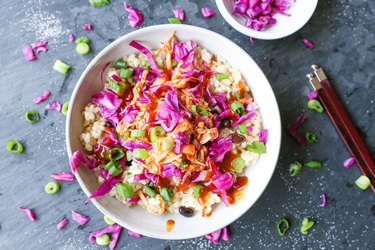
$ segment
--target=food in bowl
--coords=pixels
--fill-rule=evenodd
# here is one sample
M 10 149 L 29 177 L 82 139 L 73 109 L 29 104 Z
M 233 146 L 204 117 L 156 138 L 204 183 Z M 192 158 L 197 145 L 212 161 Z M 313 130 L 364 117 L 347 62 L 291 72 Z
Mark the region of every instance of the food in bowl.
M 244 194 L 248 180 L 244 173 L 245 168 L 255 165 L 260 155 L 266 152 L 265 144 L 269 133 L 262 125 L 261 116 L 251 91 L 244 82 L 239 71 L 230 67 L 222 57 L 213 54 L 193 41 L 179 41 L 174 33 L 159 49 L 152 52 L 135 41 L 128 44 L 142 52 L 124 56 L 112 64 L 103 78 L 103 90 L 94 95 L 82 113 L 84 117 L 84 131 L 80 136 L 85 152 L 75 151 L 70 161 L 73 173 L 81 165 L 94 170 L 101 186 L 90 195 L 89 199 L 108 193 L 127 206 L 138 205 L 155 215 L 167 213 L 179 213 L 188 218 L 199 212 L 205 217 L 211 214 L 215 204 L 222 202 L 228 206 L 240 200 Z

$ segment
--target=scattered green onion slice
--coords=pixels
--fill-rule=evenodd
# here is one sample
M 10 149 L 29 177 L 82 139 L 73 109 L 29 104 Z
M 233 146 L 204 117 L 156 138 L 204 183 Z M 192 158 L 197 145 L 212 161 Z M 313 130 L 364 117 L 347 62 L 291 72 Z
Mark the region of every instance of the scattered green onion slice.
M 116 62 L 116 66 L 120 67 L 121 68 L 125 68 L 127 65 L 127 63 L 122 59 L 118 59 Z
M 240 92 L 236 92 L 235 94 L 235 98 L 238 100 L 242 99 L 241 98 L 241 96 Z
M 146 132 L 145 130 L 132 130 L 129 132 L 131 132 L 130 136 L 132 137 L 136 137 L 136 138 L 145 136 Z
M 187 162 L 184 160 L 182 160 L 180 166 L 181 164 L 181 169 L 184 170 L 186 170 Z
M 146 159 L 148 156 L 148 151 L 145 149 L 137 148 L 133 150 L 133 157 L 135 158 L 142 159 Z
M 132 159 L 132 155 L 130 151 L 126 151 L 126 159 L 127 161 L 131 161 Z
M 201 105 L 198 105 L 197 107 L 197 111 L 198 115 L 202 116 L 206 116 L 208 115 L 208 111 Z
M 241 115 L 243 112 L 244 114 L 245 109 L 243 104 L 239 102 L 235 101 L 231 104 L 231 110 L 235 113 Z
M 245 124 L 238 124 L 238 126 L 237 127 L 241 135 L 242 134 L 243 134 L 247 135 L 248 133 L 248 132 L 247 128 Z
M 289 223 L 287 219 L 283 218 L 282 220 L 278 221 L 277 225 L 277 229 L 280 236 L 284 236 L 285 234 L 289 229 Z
M 152 198 L 154 198 L 156 196 L 156 192 L 151 187 L 147 186 L 144 188 L 144 192 L 150 196 Z
M 129 137 L 130 133 L 128 130 L 124 135 L 123 137 L 124 141 L 128 141 L 127 140 Z
M 115 161 L 116 161 L 124 157 L 125 155 L 123 151 L 119 148 L 110 148 L 112 149 L 108 150 L 109 154 L 109 159 Z
M 90 51 L 90 46 L 86 43 L 78 43 L 76 46 L 76 50 L 79 54 L 84 55 L 89 53 Z
M 322 167 L 322 163 L 318 161 L 313 160 L 311 161 L 310 161 L 306 163 L 305 162 L 305 166 L 309 167 L 310 168 L 320 168 Z
M 176 18 L 170 17 L 172 18 L 168 18 L 168 22 L 171 24 L 181 24 L 181 21 L 177 18 Z
M 363 175 L 359 177 L 355 182 L 355 183 L 360 189 L 365 190 L 370 187 L 371 183 L 369 178 L 367 176 Z
M 291 176 L 295 176 L 300 172 L 302 168 L 302 164 L 297 161 L 293 162 L 289 167 L 289 172 Z
M 197 107 L 196 105 L 191 105 L 189 108 L 192 113 L 197 116 L 198 116 Z
M 100 235 L 96 237 L 96 241 L 97 245 L 105 246 L 110 244 L 110 238 L 109 234 L 103 234 L 101 235 Z
M 174 59 L 172 59 L 172 68 L 175 68 L 178 64 L 178 62 Z
M 56 60 L 53 66 L 53 69 L 57 71 L 62 74 L 67 74 L 68 70 L 69 72 L 70 67 L 71 66 L 65 63 L 60 60 Z
M 162 196 L 163 200 L 168 201 L 172 201 L 173 193 L 172 189 L 171 189 L 168 187 L 164 187 L 160 189 L 160 195 Z
M 17 140 L 8 140 L 7 143 L 6 147 L 7 147 L 8 152 L 15 154 L 21 154 L 23 151 L 23 145 Z
M 75 39 L 75 42 L 76 44 L 85 43 L 87 44 L 90 43 L 91 40 L 88 38 L 84 36 L 82 36 L 80 37 Z
M 242 172 L 242 171 L 245 167 L 245 160 L 240 157 L 238 157 L 233 160 L 232 159 L 231 165 L 236 172 Z
M 266 148 L 264 144 L 265 143 L 263 143 L 259 141 L 253 141 L 252 143 L 247 146 L 247 150 L 250 152 L 261 154 L 265 154 L 266 152 Z
M 69 102 L 65 102 L 62 106 L 62 113 L 63 115 L 67 115 L 67 114 L 69 107 Z
M 106 215 L 105 214 L 103 218 L 104 220 L 108 225 L 112 225 L 116 223 Z
M 122 171 L 122 167 L 120 163 L 118 162 L 116 162 L 112 160 L 108 162 L 104 167 L 112 176 L 118 176 Z
M 318 139 L 316 135 L 312 132 L 311 131 L 307 131 L 305 136 L 307 141 L 310 143 L 314 143 L 318 141 Z
M 202 185 L 198 184 L 199 185 L 195 185 L 193 188 L 193 194 L 195 198 L 198 198 L 200 195 L 201 191 L 203 187 Z
M 94 7 L 97 7 L 106 5 L 110 4 L 110 1 L 108 0 L 89 0 L 90 4 Z
M 120 74 L 120 77 L 125 79 L 128 78 L 132 77 L 133 75 L 134 70 L 130 68 L 126 69 L 122 68 L 120 70 L 119 76 Z
M 157 147 L 159 151 L 166 151 L 170 150 L 174 147 L 174 143 L 172 139 L 169 137 L 162 137 L 157 140 Z
M 38 112 L 36 111 L 26 111 L 25 113 L 25 117 L 28 122 L 32 124 L 36 123 L 40 120 L 40 116 Z
M 51 181 L 53 182 L 48 182 L 45 186 L 44 188 L 46 193 L 51 194 L 57 193 L 59 191 L 60 187 L 59 183 L 55 181 Z
M 116 190 L 118 194 L 122 197 L 126 198 L 130 198 L 134 197 L 135 193 L 133 187 L 130 183 L 119 183 L 117 184 L 116 185 Z
M 309 100 L 307 105 L 309 109 L 315 110 L 320 113 L 322 113 L 324 110 L 321 104 L 318 100 L 312 99 L 313 100 Z
M 155 127 L 151 130 L 150 137 L 151 142 L 155 143 L 156 141 L 157 143 L 158 138 L 165 135 L 165 131 L 162 126 L 157 126 Z
M 224 80 L 229 78 L 228 74 L 215 74 L 215 78 L 218 80 Z
M 311 229 L 314 224 L 314 221 L 309 220 L 306 216 L 305 219 L 304 217 L 301 224 L 301 230 L 300 228 L 301 233 L 305 235 L 307 234 L 309 229 Z

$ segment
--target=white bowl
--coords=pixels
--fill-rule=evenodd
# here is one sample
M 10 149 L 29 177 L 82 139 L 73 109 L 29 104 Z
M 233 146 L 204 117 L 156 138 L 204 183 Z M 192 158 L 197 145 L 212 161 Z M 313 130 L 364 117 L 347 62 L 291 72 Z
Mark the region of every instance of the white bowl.
M 314 12 L 318 2 L 318 0 L 296 0 L 292 5 L 289 10 L 285 11 L 292 16 L 285 16 L 277 13 L 274 17 L 278 22 L 274 25 L 261 31 L 257 31 L 249 28 L 245 26 L 246 19 L 241 15 L 237 14 L 233 14 L 234 0 L 216 0 L 216 3 L 221 14 L 228 23 L 234 28 L 238 31 L 250 37 L 265 40 L 272 40 L 282 38 L 290 35 L 294 33 L 303 27 L 308 21 L 311 17 Z
M 83 130 L 83 118 L 81 113 L 87 103 L 91 101 L 91 97 L 97 92 L 101 90 L 100 79 L 100 71 L 107 62 L 113 62 L 124 55 L 137 52 L 128 45 L 130 41 L 136 40 L 149 48 L 158 48 L 161 42 L 166 40 L 173 30 L 177 30 L 177 35 L 180 40 L 187 40 L 192 39 L 215 54 L 218 54 L 227 59 L 228 63 L 242 72 L 244 78 L 252 90 L 256 101 L 259 105 L 265 128 L 269 129 L 269 139 L 267 143 L 267 154 L 261 156 L 259 162 L 253 167 L 246 170 L 249 182 L 245 198 L 231 207 L 226 207 L 222 204 L 216 207 L 210 217 L 203 218 L 197 213 L 193 218 L 187 218 L 177 214 L 167 214 L 160 216 L 155 216 L 138 206 L 129 208 L 108 195 L 91 200 L 102 213 L 106 214 L 117 223 L 126 228 L 150 237 L 165 239 L 186 239 L 200 236 L 210 233 L 231 223 L 242 215 L 253 205 L 263 192 L 271 178 L 276 165 L 279 153 L 281 138 L 281 124 L 278 106 L 273 92 L 266 78 L 261 70 L 249 55 L 233 42 L 222 36 L 206 29 L 185 25 L 172 25 L 168 24 L 148 27 L 130 33 L 116 40 L 100 52 L 87 67 L 80 78 L 73 92 L 67 117 L 66 130 L 66 138 L 68 154 L 70 159 L 73 151 L 83 150 L 79 137 Z M 93 171 L 80 167 L 76 174 L 76 178 L 88 197 L 99 185 Z M 169 218 L 175 220 L 175 226 L 171 232 L 166 232 L 166 222 Z

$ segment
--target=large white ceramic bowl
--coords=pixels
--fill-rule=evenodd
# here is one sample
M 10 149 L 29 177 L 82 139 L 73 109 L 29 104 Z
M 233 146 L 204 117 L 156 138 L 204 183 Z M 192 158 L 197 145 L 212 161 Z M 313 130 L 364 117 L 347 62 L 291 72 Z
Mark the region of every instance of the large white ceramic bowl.
M 81 114 L 86 104 L 91 101 L 91 97 L 97 92 L 101 90 L 100 77 L 101 68 L 108 62 L 113 62 L 124 55 L 137 52 L 127 44 L 134 39 L 149 48 L 158 48 L 161 42 L 166 40 L 175 29 L 180 40 L 192 39 L 215 54 L 218 54 L 227 59 L 230 64 L 241 71 L 253 92 L 256 101 L 259 105 L 265 128 L 269 129 L 269 138 L 267 144 L 267 153 L 261 156 L 256 166 L 246 169 L 246 174 L 249 180 L 245 198 L 231 207 L 226 207 L 222 204 L 216 207 L 210 217 L 203 219 L 199 213 L 191 218 L 184 217 L 179 214 L 167 214 L 160 216 L 155 216 L 147 212 L 143 208 L 136 206 L 129 208 L 108 195 L 92 200 L 93 204 L 103 213 L 107 215 L 116 222 L 126 228 L 147 236 L 164 239 L 186 239 L 204 235 L 230 224 L 242 215 L 253 205 L 263 192 L 271 178 L 278 159 L 281 137 L 281 126 L 278 106 L 273 92 L 265 76 L 261 70 L 248 54 L 233 42 L 222 36 L 206 29 L 185 25 L 173 25 L 167 24 L 148 27 L 130 33 L 116 40 L 99 53 L 87 67 L 80 78 L 72 94 L 66 125 L 66 139 L 69 158 L 75 150 L 83 150 L 79 137 L 83 130 L 83 118 Z M 88 197 L 99 185 L 93 171 L 80 167 L 76 173 L 76 178 Z M 166 222 L 169 218 L 175 221 L 174 229 L 168 233 L 166 229 Z
M 233 13 L 234 0 L 216 0 L 216 3 L 221 14 L 228 23 L 234 28 L 238 31 L 250 37 L 265 40 L 272 40 L 282 38 L 290 35 L 294 33 L 300 29 L 306 24 L 313 14 L 317 5 L 318 0 L 296 0 L 290 8 L 290 9 L 285 12 L 292 16 L 286 16 L 279 14 L 277 14 L 273 17 L 277 19 L 277 23 L 269 28 L 261 31 L 257 31 L 249 28 L 245 26 L 245 18 L 241 15 Z

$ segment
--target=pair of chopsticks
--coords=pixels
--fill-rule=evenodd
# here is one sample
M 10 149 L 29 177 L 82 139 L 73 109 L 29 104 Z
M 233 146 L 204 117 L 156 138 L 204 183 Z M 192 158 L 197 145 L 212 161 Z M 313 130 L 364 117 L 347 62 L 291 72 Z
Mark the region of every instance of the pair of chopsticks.
M 317 65 L 312 65 L 312 67 L 314 74 L 310 73 L 306 75 L 313 89 L 318 91 L 318 99 L 322 104 L 335 127 L 352 155 L 355 159 L 363 175 L 365 175 L 370 179 L 372 192 L 375 194 L 375 165 L 373 159 L 356 128 L 349 116 L 343 105 L 330 84 L 322 68 Z

